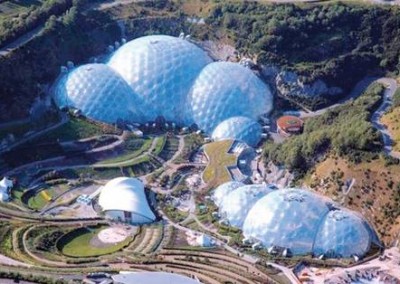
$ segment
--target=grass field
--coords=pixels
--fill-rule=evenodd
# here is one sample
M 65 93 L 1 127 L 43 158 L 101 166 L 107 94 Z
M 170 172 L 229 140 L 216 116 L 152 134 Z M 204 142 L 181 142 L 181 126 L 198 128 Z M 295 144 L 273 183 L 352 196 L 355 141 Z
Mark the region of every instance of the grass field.
M 237 164 L 237 157 L 232 154 L 227 154 L 233 142 L 232 140 L 225 140 L 211 143 L 204 146 L 204 150 L 209 160 L 209 162 L 203 174 L 203 180 L 211 186 L 217 186 L 223 183 L 231 180 L 230 174 L 227 168 L 229 166 L 233 166 Z
M 94 228 L 80 228 L 73 231 L 67 234 L 60 239 L 59 244 L 59 248 L 63 254 L 68 256 L 75 257 L 90 257 L 104 255 L 116 252 L 127 246 L 134 238 L 130 237 L 123 241 L 114 245 L 103 247 L 93 247 L 90 242 L 100 231 L 107 228 L 107 226 L 101 226 Z
M 393 109 L 393 111 L 386 113 L 383 117 L 382 115 L 381 121 L 388 129 L 393 139 L 394 144 L 393 146 L 393 150 L 399 152 L 400 150 L 400 107 L 397 107 Z
M 391 217 L 397 210 L 396 198 L 398 190 L 400 187 L 400 177 L 398 173 L 400 170 L 400 165 L 386 165 L 383 157 L 377 159 L 357 164 L 352 163 L 345 159 L 334 157 L 330 157 L 319 164 L 300 182 L 315 191 L 329 197 L 347 207 L 363 214 L 374 226 L 383 241 L 391 241 L 397 234 L 400 227 L 400 215 L 395 214 Z M 346 194 L 343 193 L 342 188 L 343 184 L 354 179 L 354 183 L 350 191 Z
M 64 141 L 68 141 L 82 139 L 94 136 L 103 134 L 102 128 L 99 126 L 89 122 L 84 119 L 72 117 L 69 122 L 68 122 L 40 139 L 42 141 L 44 140 L 50 142 L 59 140 L 60 142 Z
M 158 155 L 160 154 L 163 149 L 165 145 L 166 140 L 166 136 L 164 135 L 156 138 L 155 146 L 153 150 L 153 154 L 157 156 Z
M 140 148 L 137 149 L 127 150 L 121 155 L 117 157 L 105 160 L 98 164 L 105 165 L 115 163 L 126 162 L 136 158 L 144 153 L 150 149 L 153 140 L 149 138 L 145 138 L 143 143 Z
M 42 190 L 30 198 L 29 197 L 28 203 L 28 207 L 32 209 L 40 210 L 49 203 L 52 199 L 57 197 L 58 196 L 62 193 L 68 190 L 70 188 L 65 184 L 61 184 L 63 185 L 58 185 Z
M 19 16 L 19 14 L 28 12 L 29 9 L 33 7 L 43 5 L 41 4 L 45 1 L 39 0 L 26 0 L 22 1 L 1 1 L 0 4 L 0 23 L 5 20 L 11 19 Z

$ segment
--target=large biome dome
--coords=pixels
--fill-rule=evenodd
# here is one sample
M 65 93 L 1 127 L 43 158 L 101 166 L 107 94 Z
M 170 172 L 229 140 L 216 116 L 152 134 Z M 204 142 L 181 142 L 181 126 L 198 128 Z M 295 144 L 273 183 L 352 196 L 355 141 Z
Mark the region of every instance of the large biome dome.
M 55 89 L 54 97 L 56 104 L 60 107 L 73 107 L 81 110 L 83 114 L 93 119 L 109 123 L 114 123 L 119 119 L 133 121 L 139 121 L 143 119 L 141 111 L 142 108 L 135 94 L 123 78 L 116 72 L 105 64 L 88 64 L 76 68 L 72 71 L 61 78 Z
M 90 118 L 108 123 L 115 123 L 119 121 L 141 124 L 154 121 L 161 116 L 168 122 L 173 122 L 181 126 L 196 125 L 207 134 L 211 135 L 217 126 L 221 125 L 213 136 L 217 139 L 237 139 L 255 146 L 261 138 L 261 126 L 256 122 L 261 115 L 268 114 L 272 107 L 273 100 L 269 87 L 265 84 L 249 69 L 237 63 L 227 62 L 212 62 L 207 53 L 189 40 L 163 35 L 155 35 L 138 38 L 123 45 L 111 56 L 107 64 L 87 64 L 71 70 L 58 79 L 54 90 L 54 100 L 60 108 L 71 107 L 81 110 L 82 114 Z
M 184 103 L 193 82 L 200 72 L 211 60 L 203 50 L 186 40 L 170 36 L 160 35 L 156 35 L 138 38 L 122 46 L 111 58 L 108 65 L 120 74 L 125 79 L 135 92 L 141 96 L 146 106 L 146 118 L 152 120 L 161 115 L 167 120 L 177 121 L 181 122 L 185 119 L 179 116 L 184 112 Z
M 329 258 L 348 258 L 353 256 L 362 257 L 370 250 L 371 244 L 381 245 L 375 232 L 365 219 L 355 212 L 342 208 L 329 199 L 309 191 L 295 188 L 278 190 L 269 189 L 259 192 L 264 185 L 238 186 L 228 183 L 220 186 L 214 192 L 213 199 L 219 207 L 220 217 L 228 220 L 231 225 L 241 229 L 246 239 L 261 243 L 266 249 L 275 248 L 285 249 L 294 255 L 302 255 L 311 254 L 318 257 L 322 255 Z M 253 186 L 254 194 L 245 194 Z
M 251 70 L 239 64 L 230 62 L 214 62 L 205 67 L 197 78 L 189 94 L 187 111 L 190 113 L 186 116 L 191 119 L 193 123 L 197 124 L 199 128 L 210 134 L 218 124 L 227 119 L 236 116 L 244 116 L 255 120 L 261 115 L 265 113 L 269 113 L 272 107 L 272 95 L 269 87 L 262 82 Z

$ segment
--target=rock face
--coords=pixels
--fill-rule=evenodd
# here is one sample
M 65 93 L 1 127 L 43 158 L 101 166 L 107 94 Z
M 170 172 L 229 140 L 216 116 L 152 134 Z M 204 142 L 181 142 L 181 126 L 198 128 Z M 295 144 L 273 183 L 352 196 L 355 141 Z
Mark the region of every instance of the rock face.
M 337 96 L 343 93 L 342 89 L 338 87 L 328 87 L 326 83 L 321 80 L 317 80 L 310 84 L 305 84 L 299 77 L 296 73 L 288 71 L 284 71 L 280 70 L 278 66 L 262 66 L 261 70 L 264 76 L 271 84 L 275 86 L 277 92 L 281 95 L 287 97 L 304 97 L 308 98 L 319 97 L 328 97 Z

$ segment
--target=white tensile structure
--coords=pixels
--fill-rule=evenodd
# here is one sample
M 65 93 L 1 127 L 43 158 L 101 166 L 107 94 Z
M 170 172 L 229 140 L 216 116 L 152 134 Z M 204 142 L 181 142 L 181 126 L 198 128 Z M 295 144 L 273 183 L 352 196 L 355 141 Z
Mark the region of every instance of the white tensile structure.
M 198 280 L 181 275 L 173 273 L 163 272 L 127 272 L 129 271 L 123 272 L 123 271 L 118 274 L 112 276 L 114 283 L 123 284 L 131 284 L 135 283 L 146 284 L 198 284 L 202 283 Z
M 133 224 L 142 224 L 154 222 L 156 218 L 149 205 L 144 190 L 144 186 L 142 182 L 135 178 L 118 177 L 108 182 L 101 190 L 99 198 L 99 204 L 105 213 L 107 218 L 122 222 Z
M 3 177 L 3 178 L 0 182 L 0 201 L 5 202 L 9 200 L 10 198 L 10 190 L 12 189 L 13 185 L 13 184 L 12 180 L 8 179 L 7 177 Z

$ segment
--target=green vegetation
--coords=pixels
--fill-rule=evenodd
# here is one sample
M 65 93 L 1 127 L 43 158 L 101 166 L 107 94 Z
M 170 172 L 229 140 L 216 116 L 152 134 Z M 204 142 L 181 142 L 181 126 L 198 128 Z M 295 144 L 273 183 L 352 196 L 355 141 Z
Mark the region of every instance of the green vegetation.
M 179 146 L 179 139 L 176 137 L 172 135 L 168 135 L 163 149 L 158 156 L 164 160 L 167 161 L 171 159 L 178 150 Z
M 113 158 L 102 161 L 99 165 L 105 165 L 109 164 L 116 163 L 126 162 L 134 159 L 141 155 L 150 149 L 153 140 L 149 138 L 138 138 L 132 135 L 125 142 L 125 150 L 123 154 L 119 155 L 118 156 L 118 157 Z
M 400 106 L 393 107 L 390 111 L 382 116 L 381 121 L 388 129 L 392 139 L 393 139 L 393 150 L 398 152 L 399 150 L 400 152 L 400 128 L 399 124 L 400 120 Z
M 73 1 L 71 0 L 56 0 L 58 1 L 50 0 L 29 0 L 25 1 L 3 1 L 0 4 L 0 45 L 6 44 L 17 37 L 45 23 L 48 18 L 52 15 L 59 15 L 63 13 L 68 9 L 72 7 Z M 84 1 L 79 0 L 75 2 L 76 6 Z
M 125 240 L 119 243 L 112 245 L 101 247 L 96 247 L 91 244 L 91 240 L 102 230 L 107 228 L 107 226 L 97 226 L 99 227 L 80 228 L 73 231 L 65 235 L 58 241 L 57 246 L 62 253 L 67 256 L 74 257 L 90 257 L 97 256 L 114 253 L 122 249 L 127 246 L 131 242 L 133 238 L 129 237 Z
M 304 130 L 303 134 L 289 138 L 284 143 L 280 144 L 267 143 L 264 149 L 265 157 L 267 161 L 271 160 L 279 164 L 283 164 L 289 168 L 304 174 L 315 162 L 318 158 L 331 151 L 339 156 L 347 156 L 352 162 L 358 162 L 374 156 L 381 150 L 382 142 L 379 134 L 373 127 L 370 121 L 371 112 L 378 106 L 381 101 L 384 90 L 383 84 L 373 84 L 356 100 L 330 110 L 318 117 L 310 118 L 305 121 Z
M 184 138 L 184 147 L 181 154 L 176 158 L 175 163 L 180 163 L 185 162 L 189 160 L 191 154 L 200 147 L 204 143 L 204 139 L 201 135 L 194 133 L 187 135 Z
M 241 52 L 255 56 L 260 64 L 275 64 L 284 68 L 299 73 L 306 82 L 322 79 L 332 86 L 339 86 L 348 91 L 363 77 L 372 72 L 388 71 L 398 73 L 399 69 L 399 62 L 400 44 L 398 40 L 400 36 L 400 10 L 397 6 L 389 8 L 383 5 L 368 5 L 346 4 L 338 2 L 319 5 L 267 4 L 256 1 L 219 1 L 220 4 L 214 6 L 206 22 L 215 29 L 220 28 L 227 38 L 232 41 Z M 317 99 L 304 102 L 312 108 L 326 102 Z
M 69 121 L 63 125 L 53 131 L 38 139 L 41 143 L 47 142 L 51 142 L 58 141 L 60 142 L 76 140 L 87 138 L 98 135 L 114 133 L 114 128 L 111 126 L 108 127 L 105 125 L 96 124 L 83 118 L 75 117 L 71 117 Z
M 112 21 L 107 14 L 93 9 L 86 11 L 80 5 L 81 1 L 67 1 L 74 5 L 62 15 L 56 18 L 59 13 L 52 11 L 42 17 L 49 17 L 42 32 L 30 41 L 22 48 L 18 49 L 7 55 L 0 58 L 0 97 L 0 121 L 5 121 L 17 118 L 23 118 L 28 116 L 30 107 L 36 98 L 44 92 L 40 86 L 53 82 L 59 74 L 59 68 L 69 60 L 77 64 L 81 63 L 91 57 L 103 53 L 107 46 L 120 38 L 120 31 L 116 23 Z M 46 0 L 52 6 L 64 3 L 64 0 L 57 1 L 51 0 Z M 25 19 L 22 23 L 27 27 Z M 29 62 L 29 68 L 27 68 L 26 62 Z M 64 6 L 60 11 L 65 11 Z
M 157 137 L 155 142 L 155 146 L 152 152 L 156 156 L 160 154 L 163 149 L 165 145 L 166 140 L 166 136 L 164 135 Z
M 233 142 L 232 140 L 226 140 L 210 143 L 204 146 L 204 151 L 208 158 L 209 162 L 203 174 L 203 179 L 210 187 L 214 187 L 231 180 L 231 177 L 227 167 L 232 166 L 236 166 L 237 161 L 237 157 L 233 154 L 229 154 L 228 152 Z

